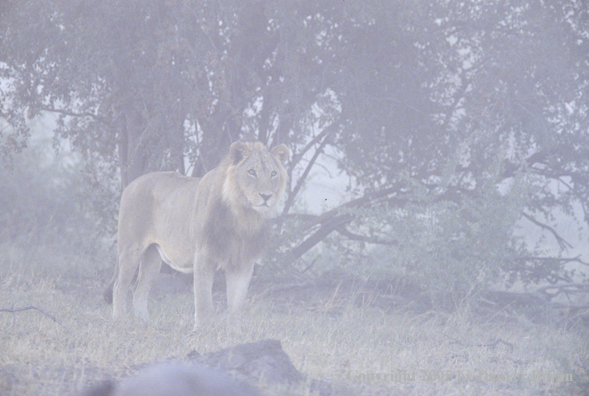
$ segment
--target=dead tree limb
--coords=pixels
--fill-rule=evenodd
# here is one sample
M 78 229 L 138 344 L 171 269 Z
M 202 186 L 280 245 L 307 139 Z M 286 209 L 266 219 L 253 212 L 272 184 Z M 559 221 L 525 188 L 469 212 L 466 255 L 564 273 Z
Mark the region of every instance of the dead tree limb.
M 340 234 L 350 240 L 360 241 L 363 242 L 381 245 L 395 246 L 399 244 L 395 241 L 390 241 L 382 239 L 376 237 L 360 235 L 353 233 L 345 227 L 346 223 L 334 230 Z
M 71 334 L 72 332 L 71 330 L 55 317 L 44 310 L 38 307 L 33 305 L 32 305 L 27 306 L 14 308 L 0 307 L 0 312 L 4 312 L 15 313 L 27 310 L 35 310 L 40 312 L 45 315 L 51 319 L 63 328 L 69 333 Z
M 513 352 L 514 348 L 513 344 L 510 343 L 499 338 L 496 339 L 492 342 L 487 343 L 483 344 L 469 344 L 471 343 L 466 344 L 461 342 L 461 341 L 446 334 L 441 332 L 439 332 L 439 333 L 452 340 L 456 343 L 462 346 L 469 347 L 475 346 L 476 347 L 487 347 L 493 349 L 499 344 L 503 344 L 507 345 L 510 349 L 510 352 Z
M 558 262 L 566 264 L 567 263 L 575 262 L 589 267 L 589 263 L 581 259 L 581 255 L 576 256 L 571 258 L 553 257 L 526 256 L 518 257 L 512 259 L 515 261 L 531 261 Z
M 294 202 L 295 197 L 297 196 L 305 181 L 310 171 L 314 165 L 316 161 L 319 156 L 323 151 L 328 141 L 326 136 L 321 142 L 319 146 L 315 151 L 313 156 L 307 165 L 303 173 L 299 179 L 297 183 L 293 189 L 290 193 L 286 202 L 283 210 L 283 214 L 287 214 Z
M 353 216 L 346 214 L 331 218 L 329 221 L 324 221 L 319 229 L 313 234 L 286 254 L 284 261 L 288 262 L 292 262 L 298 259 L 305 253 L 327 237 L 332 232 L 342 225 L 353 220 Z
M 571 244 L 558 234 L 556 230 L 550 226 L 539 221 L 530 215 L 522 212 L 523 217 L 524 217 L 533 223 L 537 225 L 543 229 L 549 231 L 553 235 L 562 251 L 573 247 Z
M 560 312 L 565 314 L 567 321 L 577 318 L 587 318 L 589 314 L 589 304 L 581 302 L 575 302 L 571 297 L 575 295 L 589 294 L 589 283 L 567 283 L 556 285 L 546 285 L 530 292 L 493 291 L 487 292 L 485 296 L 480 300 L 497 306 L 502 305 L 506 306 L 514 304 L 517 305 L 532 306 L 545 308 L 553 312 Z M 553 301 L 553 299 L 561 294 L 565 295 L 568 301 Z
M 305 226 L 307 231 L 315 229 L 313 233 L 298 245 L 285 254 L 283 258 L 284 262 L 292 262 L 296 260 L 328 236 L 333 231 L 339 231 L 344 234 L 346 234 L 345 225 L 355 219 L 355 216 L 347 212 L 351 208 L 359 208 L 369 206 L 378 201 L 385 200 L 389 202 L 395 201 L 397 204 L 406 203 L 406 200 L 390 196 L 397 193 L 399 186 L 393 187 L 367 193 L 361 197 L 352 200 L 326 212 L 318 216 L 302 215 L 288 215 L 284 214 L 280 217 L 284 218 L 288 216 L 297 217 L 308 222 Z M 373 238 L 372 243 L 385 242 L 381 244 L 389 244 L 387 241 L 381 241 Z M 275 222 L 278 223 L 283 220 L 279 219 Z M 395 242 L 391 242 L 390 244 L 395 244 Z

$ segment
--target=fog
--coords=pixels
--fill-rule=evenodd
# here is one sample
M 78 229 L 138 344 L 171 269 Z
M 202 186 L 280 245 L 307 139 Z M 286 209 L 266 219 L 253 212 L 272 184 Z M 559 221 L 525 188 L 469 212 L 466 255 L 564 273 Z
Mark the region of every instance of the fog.
M 232 142 L 260 142 L 269 149 L 285 144 L 290 154 L 284 166 L 285 191 L 262 224 L 270 230 L 265 253 L 257 255 L 246 306 L 253 311 L 268 298 L 277 304 L 276 311 L 331 314 L 340 323 L 371 310 L 380 310 L 389 329 L 399 313 L 455 318 L 467 312 L 465 323 L 533 323 L 553 329 L 572 329 L 567 337 L 586 330 L 589 312 L 589 175 L 589 10 L 583 1 L 394 1 L 216 1 L 67 1 L 3 2 L 0 7 L 0 267 L 4 280 L 3 299 L 15 289 L 33 287 L 12 273 L 38 274 L 59 291 L 68 289 L 60 280 L 92 281 L 82 301 L 88 305 L 119 272 L 119 213 L 122 191 L 142 175 L 169 170 L 196 179 L 212 173 L 226 157 L 236 166 L 251 152 L 231 152 Z M 181 309 L 165 311 L 185 327 L 197 308 L 187 301 L 199 281 L 169 269 L 181 267 L 155 238 L 153 244 L 165 264 L 143 312 L 161 310 L 168 291 Z M 223 266 L 218 259 L 213 312 L 234 311 L 223 280 L 238 264 Z M 181 219 L 165 213 L 161 217 L 189 230 L 192 246 L 202 246 L 196 237 L 199 221 L 189 205 Z M 515 328 L 495 337 L 512 346 L 527 329 Z M 279 191 L 266 188 L 250 195 L 274 200 Z M 15 306 L 33 295 L 18 292 L 19 300 L 6 299 L 0 306 Z M 189 249 L 185 273 L 196 267 L 198 254 Z M 95 312 L 110 319 L 112 308 L 100 305 Z M 356 357 L 355 373 L 371 373 Z M 227 251 L 232 243 L 233 228 L 226 227 Z M 587 376 L 586 355 L 576 367 Z M 483 342 L 453 340 L 468 348 Z M 566 338 L 562 344 L 583 352 L 574 342 Z M 145 230 L 154 222 L 145 208 Z M 101 349 L 104 361 L 120 362 Z M 134 206 L 147 205 L 151 198 L 144 197 Z M 148 271 L 144 253 L 140 273 Z M 270 338 L 279 336 L 268 323 Z M 11 364 L 21 357 L 14 349 Z M 165 201 L 173 209 L 181 201 Z M 361 342 L 375 341 L 367 334 Z

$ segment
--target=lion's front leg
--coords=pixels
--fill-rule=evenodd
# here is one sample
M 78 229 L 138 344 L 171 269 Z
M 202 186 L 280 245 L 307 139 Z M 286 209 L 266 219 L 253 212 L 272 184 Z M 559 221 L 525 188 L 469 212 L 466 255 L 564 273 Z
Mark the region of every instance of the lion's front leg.
M 195 310 L 195 328 L 199 327 L 209 319 L 213 313 L 213 308 L 212 289 L 215 271 L 215 268 L 210 259 L 203 257 L 200 260 L 195 258 L 194 269 L 194 288 Z
M 252 262 L 240 267 L 228 270 L 225 271 L 226 278 L 227 298 L 229 310 L 229 326 L 239 330 L 241 323 L 241 310 L 244 304 L 252 275 L 253 274 L 254 262 Z

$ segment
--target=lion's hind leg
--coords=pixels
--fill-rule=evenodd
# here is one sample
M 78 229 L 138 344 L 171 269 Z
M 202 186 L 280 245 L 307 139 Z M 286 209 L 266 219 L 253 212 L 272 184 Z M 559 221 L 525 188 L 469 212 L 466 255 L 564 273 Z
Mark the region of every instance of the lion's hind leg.
M 116 318 L 121 316 L 126 313 L 127 307 L 127 296 L 129 288 L 134 278 L 140 263 L 142 252 L 140 248 L 134 247 L 123 249 L 119 252 L 118 274 L 116 276 L 116 281 L 114 282 L 112 299 L 113 305 L 113 317 Z
M 116 264 L 114 273 L 112 278 L 104 292 L 103 295 L 105 302 L 110 305 L 113 303 L 113 291 L 114 285 L 118 277 L 118 269 L 119 263 L 117 262 Z
M 210 321 L 212 315 L 214 310 L 213 307 L 212 290 L 215 272 L 216 264 L 212 259 L 203 254 L 197 253 L 195 257 L 194 270 L 193 272 L 194 282 L 195 318 L 195 329 L 201 326 L 206 322 Z
M 157 249 L 156 245 L 150 245 L 145 251 L 140 264 L 136 287 L 134 292 L 133 299 L 134 311 L 136 316 L 146 320 L 148 319 L 147 301 L 149 292 L 153 284 L 157 278 L 160 272 L 162 264 L 162 259 Z

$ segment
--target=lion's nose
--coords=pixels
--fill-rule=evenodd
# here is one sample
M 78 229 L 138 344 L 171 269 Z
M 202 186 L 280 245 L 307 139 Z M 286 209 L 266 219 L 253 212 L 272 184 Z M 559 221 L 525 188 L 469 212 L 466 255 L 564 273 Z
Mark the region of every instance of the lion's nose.
M 267 194 L 259 193 L 259 194 L 264 200 L 266 202 L 271 198 L 273 194 Z

